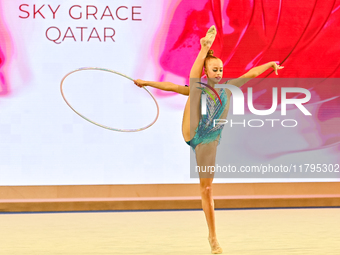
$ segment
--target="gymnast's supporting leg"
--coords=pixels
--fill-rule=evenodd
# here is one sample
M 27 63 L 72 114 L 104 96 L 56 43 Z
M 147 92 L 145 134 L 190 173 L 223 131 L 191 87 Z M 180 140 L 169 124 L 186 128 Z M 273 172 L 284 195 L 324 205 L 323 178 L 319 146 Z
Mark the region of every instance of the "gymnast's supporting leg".
M 211 252 L 214 254 L 219 254 L 223 251 L 218 242 L 216 235 L 215 222 L 214 203 L 212 195 L 212 185 L 214 174 L 212 173 L 204 173 L 200 172 L 200 189 L 202 200 L 202 205 L 206 218 L 209 231 L 209 240 L 211 248 Z M 215 166 L 216 151 L 218 143 L 218 141 L 216 141 L 206 144 L 198 144 L 195 150 L 196 152 L 197 166 L 202 167 Z

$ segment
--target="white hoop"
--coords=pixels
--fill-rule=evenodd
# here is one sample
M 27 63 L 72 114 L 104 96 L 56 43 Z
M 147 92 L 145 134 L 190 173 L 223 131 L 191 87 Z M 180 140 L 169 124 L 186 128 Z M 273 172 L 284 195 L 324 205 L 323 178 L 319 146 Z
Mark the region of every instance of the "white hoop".
M 133 81 L 134 80 L 130 77 L 121 73 L 109 69 L 94 67 L 83 67 L 85 68 L 80 68 L 70 72 L 64 76 L 62 80 L 61 79 L 60 87 L 61 93 L 63 98 L 69 107 L 77 114 L 86 120 L 100 127 L 114 131 L 125 132 L 136 132 L 144 130 L 148 128 L 154 124 L 157 120 L 159 115 L 159 108 L 158 104 L 156 100 L 150 91 L 144 86 L 143 85 L 143 89 L 147 91 L 155 102 L 157 109 L 157 113 L 156 117 L 152 123 L 144 127 L 137 129 L 122 129 L 114 128 L 97 123 L 91 120 L 85 116 L 76 111 L 70 104 L 66 99 L 63 92 L 63 83 L 66 78 L 71 74 L 79 71 L 90 70 L 96 70 L 109 72 L 117 74 Z

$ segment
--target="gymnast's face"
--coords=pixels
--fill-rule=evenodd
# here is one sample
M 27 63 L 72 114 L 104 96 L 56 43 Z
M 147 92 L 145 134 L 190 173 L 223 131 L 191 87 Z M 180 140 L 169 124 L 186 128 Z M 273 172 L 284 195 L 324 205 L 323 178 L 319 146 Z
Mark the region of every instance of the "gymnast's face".
M 223 62 L 219 59 L 209 59 L 206 64 L 205 73 L 207 76 L 209 78 L 213 80 L 213 82 L 217 83 L 222 79 L 223 73 Z

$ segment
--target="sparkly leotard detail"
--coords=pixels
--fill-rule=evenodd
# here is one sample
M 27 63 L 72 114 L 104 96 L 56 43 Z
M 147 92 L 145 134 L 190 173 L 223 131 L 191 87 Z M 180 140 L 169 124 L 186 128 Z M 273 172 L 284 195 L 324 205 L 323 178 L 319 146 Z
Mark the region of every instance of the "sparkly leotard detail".
M 208 94 L 207 97 L 207 114 L 201 116 L 199 123 L 195 131 L 195 136 L 190 141 L 186 142 L 195 150 L 196 146 L 201 143 L 206 144 L 218 140 L 219 144 L 220 143 L 222 128 L 223 130 L 224 125 L 214 125 L 214 119 L 220 119 L 223 112 L 226 106 L 228 98 L 226 93 L 224 89 L 220 89 L 219 94 L 222 102 L 222 106 L 219 100 L 216 100 L 216 104 L 214 101 Z M 202 91 L 203 94 L 206 94 L 206 91 Z

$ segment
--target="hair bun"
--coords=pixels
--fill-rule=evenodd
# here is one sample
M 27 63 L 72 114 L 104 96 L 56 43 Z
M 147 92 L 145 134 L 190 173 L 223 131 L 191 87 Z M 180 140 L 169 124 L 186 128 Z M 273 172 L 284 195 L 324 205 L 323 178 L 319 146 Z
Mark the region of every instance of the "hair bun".
M 214 56 L 214 51 L 213 50 L 209 50 L 207 54 L 207 58 L 209 56 Z

